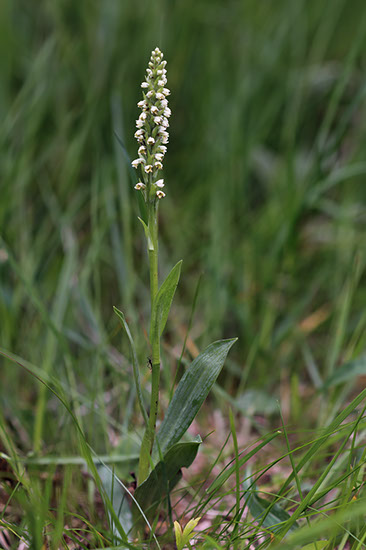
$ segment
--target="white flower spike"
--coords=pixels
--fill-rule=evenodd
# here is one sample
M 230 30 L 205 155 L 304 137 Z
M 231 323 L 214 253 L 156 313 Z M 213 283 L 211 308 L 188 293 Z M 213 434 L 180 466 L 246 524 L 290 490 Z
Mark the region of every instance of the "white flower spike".
M 167 129 L 169 125 L 168 119 L 171 114 L 166 97 L 170 94 L 169 89 L 165 87 L 167 83 L 167 76 L 166 63 L 159 48 L 155 48 L 152 52 L 144 80 L 141 85 L 143 92 L 143 99 L 137 103 L 142 112 L 136 122 L 137 130 L 134 135 L 139 144 L 138 152 L 139 158 L 131 162 L 135 169 L 141 167 L 141 180 L 135 186 L 136 190 L 142 191 L 146 202 L 155 204 L 157 199 L 163 198 L 166 194 L 161 190 L 164 186 L 164 179 L 158 177 L 163 167 L 164 156 L 167 150 L 166 144 L 168 143 L 169 135 Z

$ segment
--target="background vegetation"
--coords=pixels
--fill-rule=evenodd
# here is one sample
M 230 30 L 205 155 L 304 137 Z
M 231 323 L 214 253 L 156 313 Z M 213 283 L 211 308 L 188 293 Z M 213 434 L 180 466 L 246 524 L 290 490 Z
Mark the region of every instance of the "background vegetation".
M 52 393 L 14 360 L 55 385 L 75 412 L 92 448 L 104 456 L 134 454 L 140 436 L 128 344 L 112 311 L 113 304 L 125 312 L 137 341 L 143 381 L 148 384 L 146 331 L 149 317 L 148 272 L 142 231 L 137 220 L 138 207 L 127 156 L 135 158 L 134 122 L 138 115 L 139 88 L 152 47 L 160 46 L 167 60 L 172 112 L 169 149 L 165 165 L 167 197 L 161 205 L 161 272 L 164 276 L 181 257 L 185 260 L 163 350 L 163 400 L 167 402 L 188 328 L 186 351 L 180 369 L 213 339 L 239 336 L 210 399 L 198 419 L 201 436 L 216 428 L 208 440 L 217 448 L 230 433 L 227 411 L 232 406 L 241 435 L 240 446 L 281 426 L 277 398 L 293 445 L 315 438 L 363 388 L 366 309 L 365 275 L 366 123 L 365 109 L 366 13 L 362 0 L 233 0 L 75 1 L 67 0 L 2 0 L 0 7 L 0 146 L 0 346 L 9 359 L 1 358 L 1 451 L 14 457 L 78 457 L 81 449 L 71 416 Z M 103 507 L 90 497 L 90 483 L 77 468 L 61 469 L 56 507 L 50 480 L 39 514 L 24 493 L 3 499 L 3 520 L 42 536 L 53 507 L 62 511 L 56 522 L 55 549 L 65 526 L 73 523 L 62 514 L 80 514 L 103 530 Z M 301 482 L 309 488 L 337 450 L 337 438 L 312 464 Z M 286 438 L 279 437 L 268 454 L 257 459 L 265 464 L 286 453 Z M 27 463 L 27 478 L 42 493 L 38 464 Z M 351 431 L 355 446 L 362 436 L 362 413 L 357 413 L 357 431 Z M 105 530 L 105 540 L 94 535 L 93 547 L 112 544 Z M 347 477 L 356 464 L 349 458 L 344 471 Z M 120 475 L 126 478 L 131 468 L 119 463 Z M 51 460 L 43 473 L 55 471 L 57 460 Z M 362 449 L 356 454 L 358 468 L 363 468 Z M 346 534 L 354 528 L 340 520 Z M 361 525 L 356 538 L 363 544 Z M 115 134 L 126 144 L 124 152 Z

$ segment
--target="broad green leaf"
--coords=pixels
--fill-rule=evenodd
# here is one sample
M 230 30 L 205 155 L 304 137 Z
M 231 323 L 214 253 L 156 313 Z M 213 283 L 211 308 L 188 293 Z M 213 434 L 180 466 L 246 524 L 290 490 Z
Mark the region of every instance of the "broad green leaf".
M 232 339 L 217 341 L 208 346 L 191 364 L 180 381 L 168 408 L 160 429 L 157 435 L 158 442 L 155 446 L 155 456 L 157 453 L 157 444 L 163 454 L 173 445 L 179 441 L 189 427 L 199 410 L 216 380 L 223 366 L 224 362 L 231 347 L 236 342 L 237 338 Z
M 276 533 L 281 530 L 284 524 L 292 517 L 276 503 L 272 503 L 258 496 L 256 488 L 251 484 L 250 479 L 245 479 L 242 485 L 246 493 L 246 503 L 255 521 L 272 533 Z M 299 528 L 298 524 L 296 522 L 291 526 L 290 531 Z
M 182 476 L 181 470 L 183 467 L 188 468 L 192 463 L 196 456 L 199 446 L 203 440 L 198 436 L 195 441 L 179 443 L 171 447 L 164 457 L 164 460 L 159 462 L 144 482 L 135 491 L 134 496 L 148 518 L 152 518 L 158 505 L 170 492 L 179 481 Z
M 154 301 L 151 322 L 151 342 L 154 342 L 154 335 L 158 334 L 160 337 L 165 327 L 172 302 L 179 279 L 181 270 L 182 260 L 180 260 L 172 269 L 160 288 Z
M 350 381 L 358 376 L 366 374 L 366 356 L 362 356 L 354 360 L 347 362 L 335 370 L 331 376 L 325 381 L 322 389 L 326 389 L 333 386 L 346 382 Z

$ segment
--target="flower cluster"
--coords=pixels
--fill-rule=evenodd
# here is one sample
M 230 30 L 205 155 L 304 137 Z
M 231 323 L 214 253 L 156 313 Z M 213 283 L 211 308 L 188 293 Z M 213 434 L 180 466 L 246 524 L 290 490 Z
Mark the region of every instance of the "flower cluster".
M 160 49 L 156 48 L 152 52 L 146 73 L 146 79 L 141 85 L 143 92 L 143 100 L 137 104 L 142 111 L 136 123 L 137 130 L 134 135 L 139 144 L 138 158 L 131 163 L 134 168 L 141 166 L 142 180 L 135 185 L 135 189 L 143 191 L 145 200 L 165 197 L 164 189 L 164 179 L 158 179 L 158 172 L 163 169 L 163 160 L 166 152 L 169 135 L 167 129 L 169 125 L 168 119 L 171 114 L 166 97 L 171 93 L 169 89 L 165 87 L 167 83 L 166 72 L 166 62 Z

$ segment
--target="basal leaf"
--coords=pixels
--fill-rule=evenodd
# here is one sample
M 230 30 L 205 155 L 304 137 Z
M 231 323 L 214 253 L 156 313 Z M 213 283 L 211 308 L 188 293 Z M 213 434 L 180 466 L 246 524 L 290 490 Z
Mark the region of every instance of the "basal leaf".
M 135 491 L 134 496 L 148 518 L 152 518 L 155 514 L 156 508 L 166 495 L 171 491 L 181 478 L 181 469 L 184 467 L 188 468 L 192 463 L 196 456 L 199 446 L 203 440 L 198 436 L 195 441 L 179 443 L 171 447 L 164 457 L 164 461 L 160 461 L 144 482 Z M 138 517 L 138 511 L 134 510 Z
M 162 284 L 155 298 L 152 314 L 151 323 L 151 341 L 154 341 L 154 335 L 158 333 L 160 337 L 166 324 L 171 305 L 179 279 L 181 270 L 182 260 L 174 266 L 165 280 Z
M 179 441 L 194 419 L 216 380 L 222 368 L 227 355 L 230 349 L 237 339 L 235 338 L 228 340 L 223 340 L 215 342 L 209 346 L 193 361 L 180 381 L 169 406 L 163 422 L 157 435 L 158 445 L 163 454 L 173 445 Z M 158 450 L 157 445 L 155 445 L 155 457 Z

